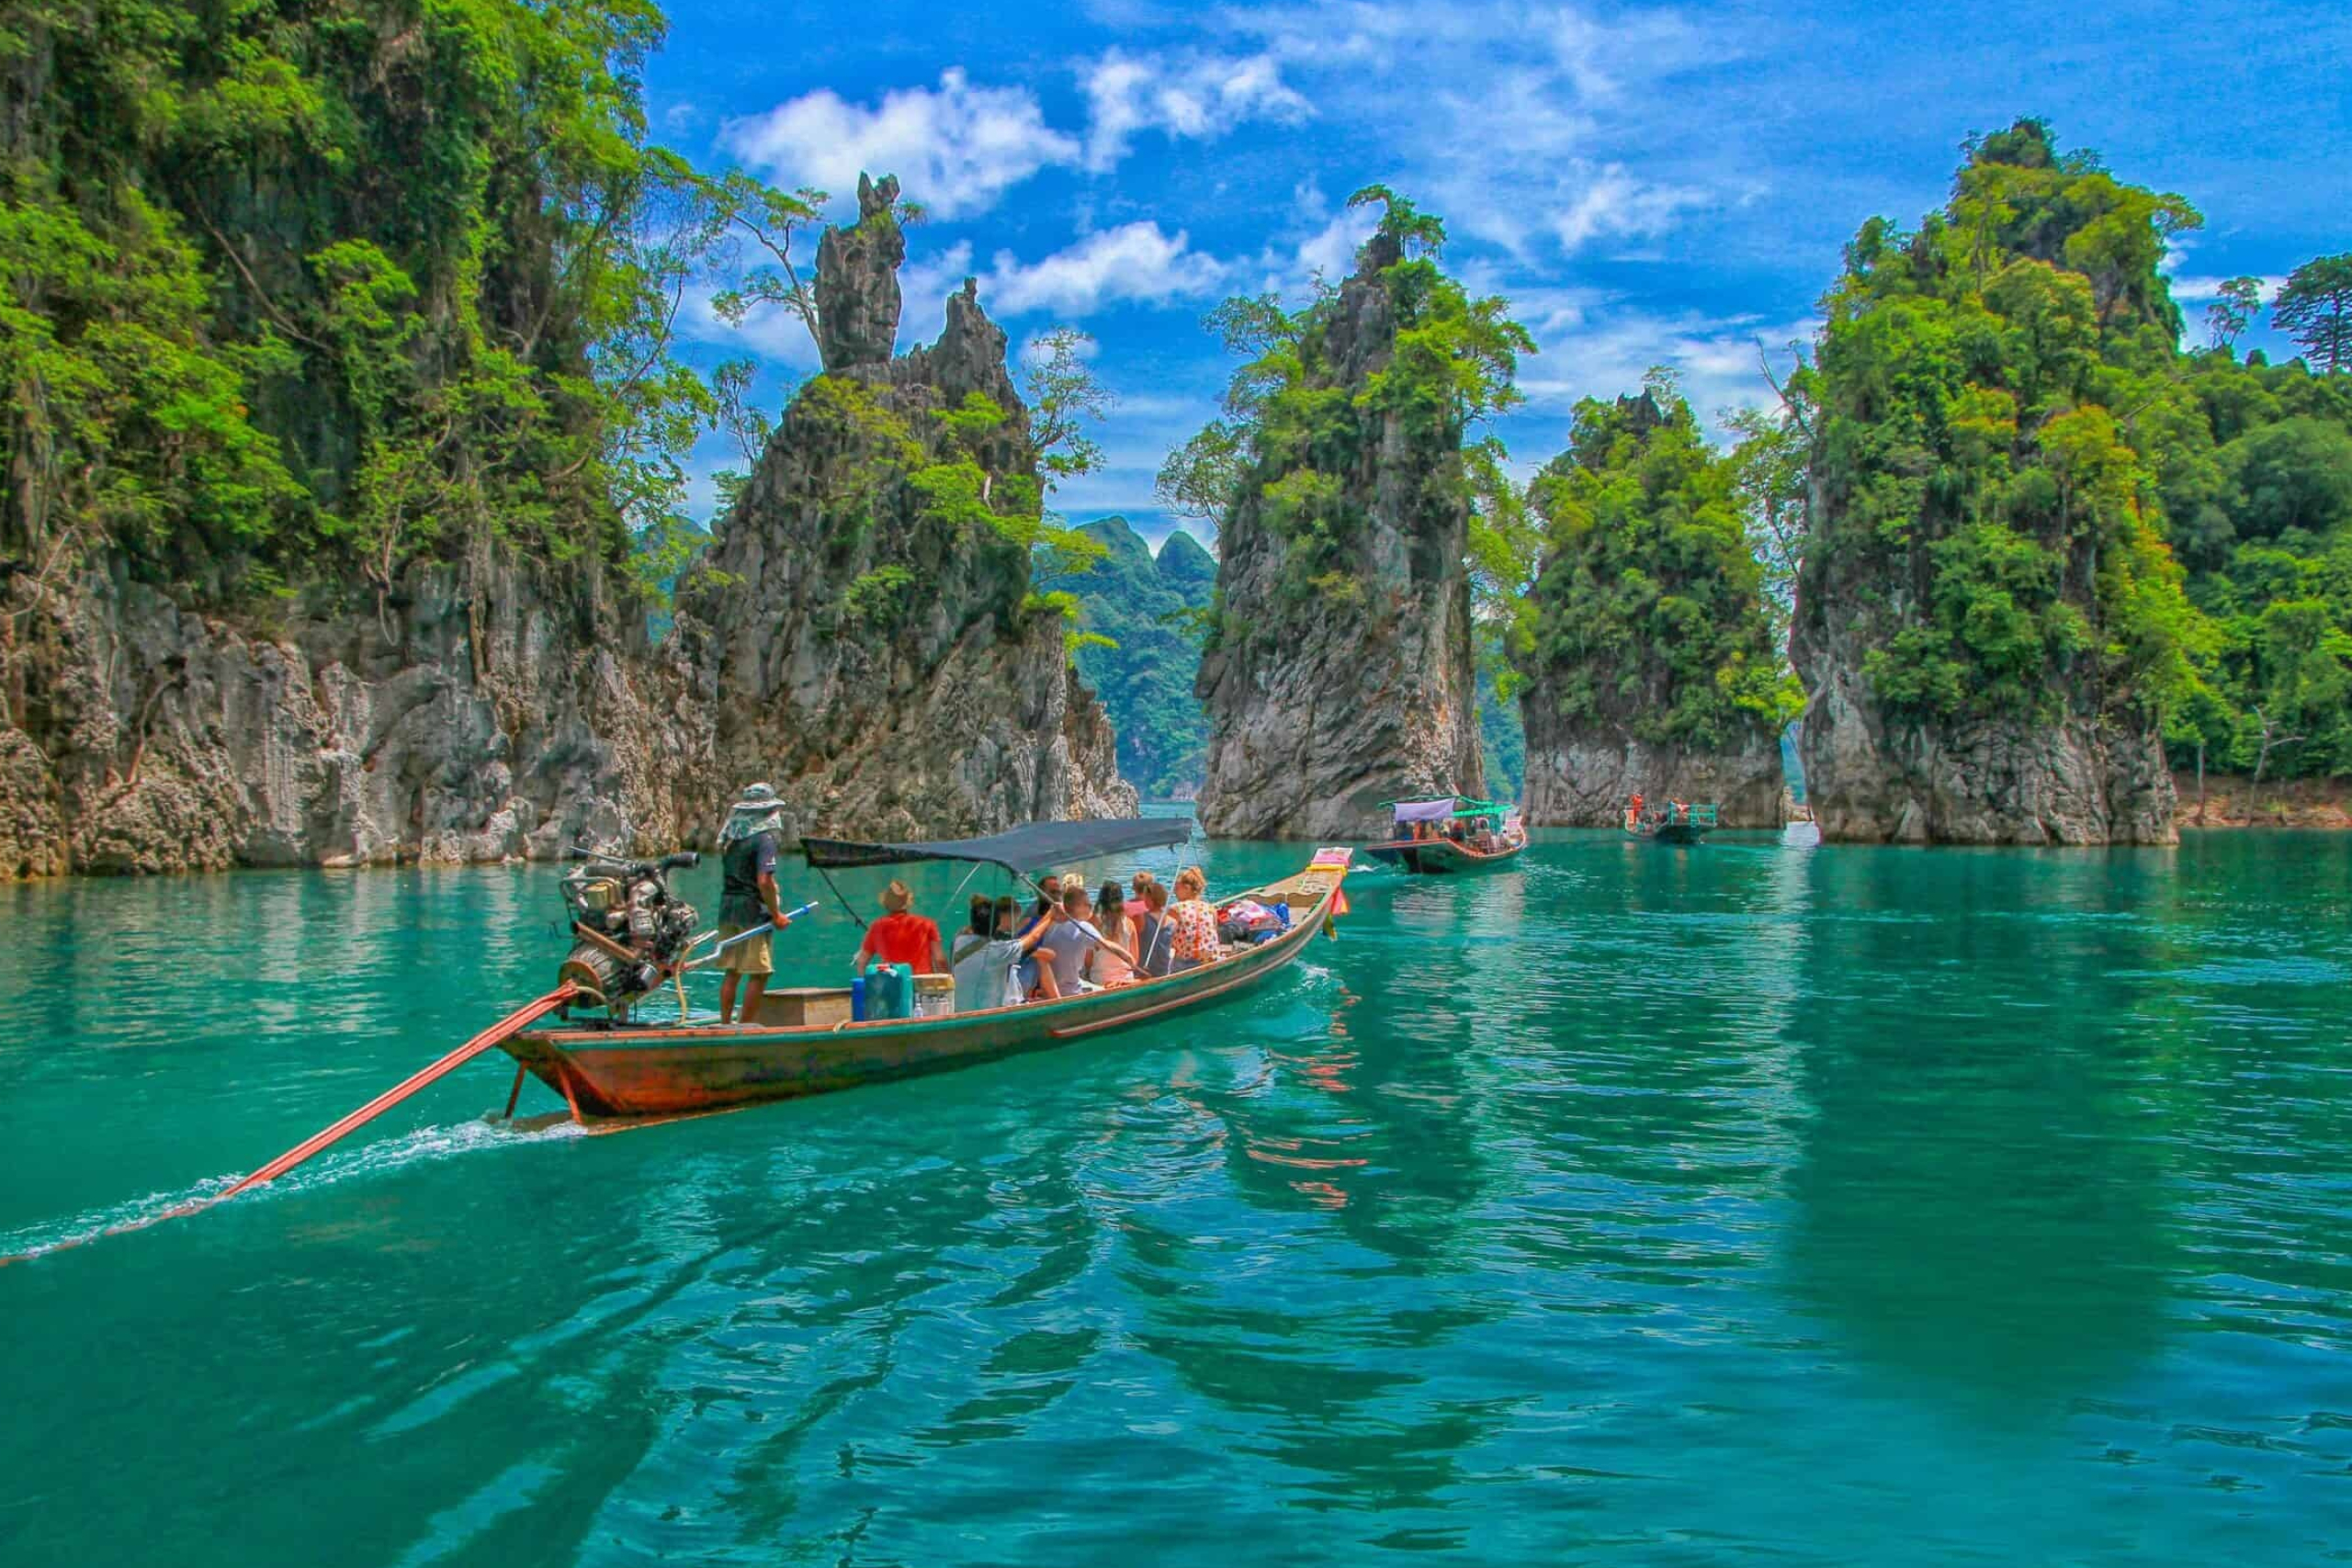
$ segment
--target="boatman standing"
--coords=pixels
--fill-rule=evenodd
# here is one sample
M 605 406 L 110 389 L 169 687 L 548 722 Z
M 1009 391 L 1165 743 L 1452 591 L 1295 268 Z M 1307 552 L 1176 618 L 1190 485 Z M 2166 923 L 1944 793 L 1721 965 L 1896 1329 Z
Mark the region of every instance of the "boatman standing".
M 783 805 L 769 784 L 757 782 L 747 786 L 729 812 L 720 835 L 723 885 L 719 914 L 719 941 L 762 926 L 769 929 L 726 948 L 721 956 L 720 1025 L 733 1021 L 739 980 L 743 983 L 742 1021 L 749 1025 L 758 1021 L 762 999 L 773 971 L 770 931 L 785 929 L 790 921 L 781 909 L 775 873 L 783 829 Z

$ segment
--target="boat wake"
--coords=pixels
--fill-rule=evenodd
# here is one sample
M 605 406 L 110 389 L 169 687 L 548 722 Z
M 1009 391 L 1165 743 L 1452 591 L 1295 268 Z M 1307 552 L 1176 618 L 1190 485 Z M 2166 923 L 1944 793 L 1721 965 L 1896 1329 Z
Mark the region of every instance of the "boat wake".
M 586 1129 L 567 1118 L 546 1124 L 509 1126 L 486 1116 L 458 1123 L 421 1127 L 402 1135 L 322 1156 L 300 1171 L 247 1192 L 240 1201 L 261 1201 L 520 1142 L 552 1141 L 584 1136 Z M 199 1212 L 218 1202 L 243 1178 L 237 1172 L 208 1179 L 178 1190 L 164 1191 L 0 1235 L 0 1268 Z

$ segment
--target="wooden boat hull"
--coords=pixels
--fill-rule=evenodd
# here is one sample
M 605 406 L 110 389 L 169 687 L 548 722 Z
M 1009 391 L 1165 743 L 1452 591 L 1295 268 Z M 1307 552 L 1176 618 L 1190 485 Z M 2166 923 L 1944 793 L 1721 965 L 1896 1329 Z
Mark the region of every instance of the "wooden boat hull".
M 1449 840 L 1399 840 L 1367 846 L 1362 852 L 1379 862 L 1397 867 L 1410 874 L 1433 875 L 1494 870 L 1512 863 L 1525 850 L 1524 842 L 1486 853 Z
M 1629 836 L 1638 840 L 1674 845 L 1695 845 L 1701 843 L 1709 829 L 1702 826 L 1681 823 L 1668 823 L 1645 830 L 1629 830 Z
M 1186 1009 L 1210 1005 L 1261 983 L 1295 959 L 1328 921 L 1340 881 L 1335 875 L 1316 903 L 1279 937 L 1198 970 L 1050 1003 L 1041 1002 L 933 1019 L 889 1020 L 803 1027 L 574 1027 L 514 1035 L 503 1047 L 526 1069 L 562 1096 L 582 1121 L 689 1114 L 830 1091 L 986 1062 L 1106 1033 Z

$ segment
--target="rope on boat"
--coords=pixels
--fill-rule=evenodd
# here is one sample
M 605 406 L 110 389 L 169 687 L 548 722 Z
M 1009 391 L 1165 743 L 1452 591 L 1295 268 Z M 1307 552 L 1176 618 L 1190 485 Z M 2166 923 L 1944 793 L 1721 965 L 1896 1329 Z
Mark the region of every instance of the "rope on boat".
M 833 893 L 852 919 L 859 925 L 862 932 L 867 929 L 870 922 L 859 915 L 854 908 L 833 882 L 828 870 L 821 866 L 814 866 L 820 877 Z
M 567 983 L 510 1014 L 424 1068 L 243 1178 L 221 1192 L 98 1232 L 98 1235 L 114 1235 L 141 1229 L 163 1221 L 196 1213 L 283 1176 L 382 1113 L 478 1055 L 500 1044 L 532 1023 L 584 993 L 579 986 Z M 36 1253 L 0 1258 L 0 1265 L 19 1261 Z

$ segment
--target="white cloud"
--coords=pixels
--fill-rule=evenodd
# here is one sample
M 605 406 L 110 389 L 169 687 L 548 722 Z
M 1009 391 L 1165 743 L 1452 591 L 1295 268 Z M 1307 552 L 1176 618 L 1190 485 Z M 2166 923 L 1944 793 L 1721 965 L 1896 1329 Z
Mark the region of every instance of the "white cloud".
M 1083 318 L 1103 305 L 1123 301 L 1161 305 L 1214 293 L 1229 275 L 1227 263 L 1192 249 L 1187 232 L 1166 233 L 1155 221 L 1138 221 L 1088 235 L 1071 246 L 1033 264 L 1023 265 L 1009 252 L 999 252 L 982 283 L 984 299 L 993 312 L 1005 317 L 1046 310 L 1067 319 Z
M 1674 107 L 1676 75 L 1737 58 L 1739 42 L 1721 27 L 1702 31 L 1673 12 L 1607 13 L 1570 5 L 1510 0 L 1464 0 L 1439 9 L 1413 0 L 1363 0 L 1223 16 L 1228 32 L 1255 42 L 1294 78 L 1307 84 L 1323 116 L 1341 121 L 1355 114 L 1393 156 L 1382 177 L 1446 220 L 1457 234 L 1497 243 L 1521 256 L 1546 245 L 1569 254 L 1607 242 L 1653 238 L 1714 200 L 1721 171 L 1738 164 L 1737 149 L 1694 147 Z
M 1091 107 L 1085 162 L 1090 170 L 1105 173 L 1125 157 L 1136 133 L 1156 129 L 1173 138 L 1211 141 L 1247 120 L 1262 118 L 1293 124 L 1312 114 L 1306 100 L 1283 82 L 1279 63 L 1269 52 L 1231 58 L 1198 53 L 1176 57 L 1133 55 L 1114 50 L 1086 67 L 1081 75 Z
M 1368 205 L 1340 211 L 1295 247 L 1287 276 L 1294 282 L 1319 276 L 1334 285 L 1354 272 L 1357 252 L 1377 227 L 1379 217 L 1377 209 Z
M 1547 224 L 1564 252 L 1573 253 L 1600 237 L 1651 237 L 1668 231 L 1683 209 L 1703 203 L 1707 193 L 1693 189 L 1649 184 L 1636 178 L 1621 164 L 1612 163 L 1597 167 L 1581 164 L 1553 188 L 1559 204 L 1548 214 Z
M 1755 316 L 1711 317 L 1693 312 L 1655 316 L 1597 295 L 1582 302 L 1557 302 L 1545 327 L 1523 313 L 1543 351 L 1539 359 L 1523 363 L 1518 384 L 1527 401 L 1518 422 L 1566 415 L 1581 397 L 1609 399 L 1638 390 L 1648 367 L 1660 364 L 1678 373 L 1685 397 L 1703 423 L 1717 428 L 1722 414 L 1730 410 L 1770 403 L 1773 395 L 1760 366 L 1767 352 L 1785 369 L 1787 344 L 1810 340 L 1817 323 L 1808 321 L 1774 323 Z
M 890 90 L 873 107 L 849 103 L 829 90 L 818 90 L 758 115 L 728 122 L 721 144 L 775 183 L 787 186 L 815 186 L 838 196 L 854 189 L 860 172 L 898 175 L 906 196 L 944 220 L 987 209 L 1002 192 L 1047 166 L 1077 163 L 1081 151 L 1078 141 L 1047 126 L 1036 97 L 1027 88 L 974 86 L 959 68 L 943 73 L 937 90 L 917 87 Z
M 2211 301 L 2220 298 L 2221 284 L 2231 280 L 2217 276 L 2177 276 L 2170 279 L 2170 291 L 2175 300 L 2184 304 Z M 2265 275 L 2256 277 L 2266 304 L 2274 299 L 2287 280 L 2285 275 Z

